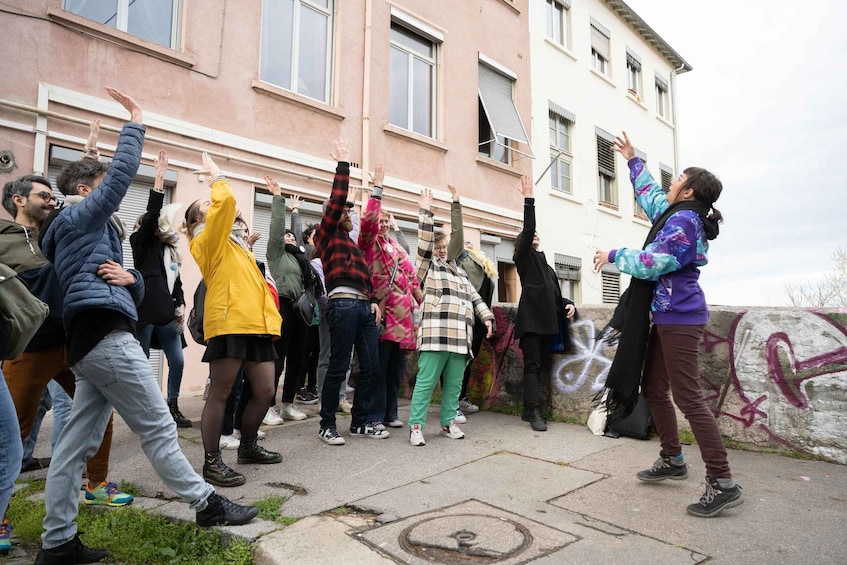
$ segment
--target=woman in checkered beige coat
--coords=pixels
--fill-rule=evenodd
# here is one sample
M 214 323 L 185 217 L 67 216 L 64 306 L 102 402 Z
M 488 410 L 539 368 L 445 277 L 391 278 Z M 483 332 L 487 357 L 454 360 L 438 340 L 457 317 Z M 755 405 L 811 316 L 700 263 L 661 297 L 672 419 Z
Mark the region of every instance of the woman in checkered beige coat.
M 418 336 L 419 362 L 418 373 L 412 399 L 410 424 L 410 443 L 415 446 L 425 445 L 423 433 L 426 421 L 427 410 L 436 381 L 443 372 L 443 380 L 440 419 L 441 434 L 452 439 L 461 439 L 465 436 L 454 421 L 465 367 L 471 358 L 474 315 L 484 321 L 488 338 L 492 334 L 494 315 L 476 291 L 461 268 L 447 258 L 448 241 L 444 232 L 433 232 L 432 194 L 429 189 L 423 189 L 420 200 L 418 252 L 416 263 L 418 279 L 423 281 L 424 298 L 421 308 L 421 322 Z

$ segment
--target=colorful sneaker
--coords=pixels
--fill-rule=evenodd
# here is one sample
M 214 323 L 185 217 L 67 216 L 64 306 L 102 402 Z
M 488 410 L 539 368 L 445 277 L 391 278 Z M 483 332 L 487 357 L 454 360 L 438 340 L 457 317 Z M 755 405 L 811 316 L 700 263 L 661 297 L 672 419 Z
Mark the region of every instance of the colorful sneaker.
M 3 519 L 0 523 L 0 555 L 6 556 L 11 551 L 11 536 L 13 528 L 9 521 L 7 519 Z
M 335 428 L 322 428 L 319 433 L 321 440 L 330 445 L 344 445 L 346 442 L 344 438 L 340 436 Z
M 457 409 L 456 413 L 455 422 L 459 424 L 463 424 L 467 422 L 467 419 L 461 409 Z
M 410 428 L 410 444 L 413 446 L 423 446 L 426 444 L 422 429 L 420 425 L 411 425 Z
M 284 419 L 282 418 L 274 407 L 270 407 L 264 418 L 262 423 L 265 425 L 272 426 L 282 425 L 284 423 Z
M 240 440 L 242 436 L 240 429 L 234 429 L 232 436 L 227 437 L 234 437 L 238 440 Z M 266 437 L 266 433 L 261 430 L 257 430 L 257 439 L 263 439 Z M 222 436 L 222 440 L 223 438 L 225 436 Z M 236 444 L 236 448 L 238 447 Z
M 294 421 L 306 419 L 308 416 L 304 413 L 298 410 L 293 403 L 282 403 L 281 406 L 280 416 L 285 419 Z
M 677 461 L 683 461 L 682 456 L 674 457 L 672 462 L 671 458 L 660 452 L 660 457 L 653 465 L 650 469 L 638 472 L 636 477 L 640 480 L 647 482 L 655 482 L 667 479 L 678 480 L 683 480 L 688 478 L 687 466 L 684 462 L 681 464 L 673 464 Z
M 744 502 L 740 486 L 736 484 L 732 487 L 721 487 L 717 480 L 706 477 L 706 489 L 704 494 L 700 499 L 698 503 L 688 505 L 687 510 L 689 514 L 699 517 L 709 518 L 719 516 L 724 509 L 731 508 L 739 505 Z
M 345 399 L 341 399 L 339 403 L 339 407 L 338 411 L 348 415 L 352 413 L 352 404 Z
M 475 413 L 479 411 L 479 407 L 473 403 L 466 397 L 460 401 L 458 406 L 460 410 L 466 414 L 471 414 Z
M 350 426 L 350 434 L 356 436 L 364 436 L 376 439 L 384 439 L 390 436 L 390 432 L 382 426 L 382 430 L 378 427 L 382 424 L 378 422 L 368 423 L 362 426 Z
M 238 449 L 240 443 L 240 439 L 234 435 L 221 435 L 219 442 L 220 449 Z
M 118 507 L 128 505 L 133 501 L 134 497 L 131 495 L 120 491 L 114 482 L 107 482 L 103 481 L 96 488 L 92 489 L 87 485 L 85 489 L 85 504 L 90 505 L 105 505 L 113 507 Z
M 442 426 L 440 434 L 451 439 L 464 439 L 465 435 L 458 427 L 456 424 L 456 420 L 454 420 L 447 426 Z

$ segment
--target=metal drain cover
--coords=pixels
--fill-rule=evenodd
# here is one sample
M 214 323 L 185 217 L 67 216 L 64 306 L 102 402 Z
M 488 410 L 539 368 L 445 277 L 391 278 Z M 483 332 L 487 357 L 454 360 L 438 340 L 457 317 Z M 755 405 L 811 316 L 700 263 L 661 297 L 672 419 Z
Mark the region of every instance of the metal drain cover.
M 556 552 L 580 538 L 570 533 L 555 529 L 528 518 L 476 500 L 469 500 L 461 503 L 410 517 L 358 534 L 357 537 L 400 562 L 410 564 L 428 564 L 439 563 L 447 565 L 484 564 L 510 565 L 527 562 Z
M 408 552 L 426 559 L 442 563 L 496 563 L 514 556 L 524 551 L 532 542 L 532 536 L 527 528 L 510 519 L 499 517 L 469 514 L 457 514 L 448 516 L 429 518 L 408 527 L 401 534 L 399 540 L 401 547 Z

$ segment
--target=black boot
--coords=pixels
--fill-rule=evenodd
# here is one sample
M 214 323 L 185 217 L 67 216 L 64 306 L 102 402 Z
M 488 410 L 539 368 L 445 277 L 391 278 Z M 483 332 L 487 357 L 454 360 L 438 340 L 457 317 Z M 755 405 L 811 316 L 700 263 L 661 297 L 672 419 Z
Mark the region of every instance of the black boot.
M 540 408 L 535 407 L 529 410 L 523 410 L 522 419 L 524 421 L 530 422 L 532 429 L 536 431 L 547 431 L 547 424 L 541 414 Z
M 274 464 L 282 462 L 283 456 L 279 453 L 270 451 L 262 447 L 257 444 L 257 438 L 248 439 L 242 438 L 238 450 L 238 458 L 237 460 L 239 464 L 248 464 L 252 463 L 261 464 Z
M 80 532 L 73 539 L 59 546 L 49 549 L 41 549 L 38 554 L 34 564 L 39 565 L 47 565 L 54 564 L 58 565 L 95 563 L 108 556 L 108 552 L 105 550 L 86 547 L 80 540 Z
M 233 487 L 245 484 L 246 478 L 241 474 L 227 466 L 222 460 L 220 450 L 213 452 L 205 452 L 205 460 L 203 468 L 203 476 L 205 480 L 214 485 L 225 487 Z
M 180 410 L 178 406 L 178 400 L 168 401 L 168 406 L 171 414 L 178 428 L 188 428 L 192 427 L 192 422 L 183 415 Z
M 220 525 L 240 525 L 248 523 L 259 514 L 259 509 L 254 506 L 244 506 L 234 503 L 226 498 L 213 492 L 209 497 L 207 502 L 207 506 L 204 510 L 196 512 L 196 522 L 198 526 L 205 527 Z

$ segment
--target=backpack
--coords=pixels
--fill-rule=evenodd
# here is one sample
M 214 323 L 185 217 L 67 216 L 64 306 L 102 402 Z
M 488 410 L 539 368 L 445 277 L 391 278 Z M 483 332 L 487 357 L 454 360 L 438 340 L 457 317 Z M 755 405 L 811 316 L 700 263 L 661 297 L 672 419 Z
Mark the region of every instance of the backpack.
M 49 307 L 31 293 L 27 287 L 17 276 L 14 270 L 4 264 L 0 264 L 0 359 L 15 359 L 21 355 L 30 341 L 49 314 Z
M 205 345 L 206 341 L 204 337 L 204 305 L 207 288 L 202 278 L 195 292 L 193 306 L 188 316 L 186 324 L 192 337 L 197 344 Z

